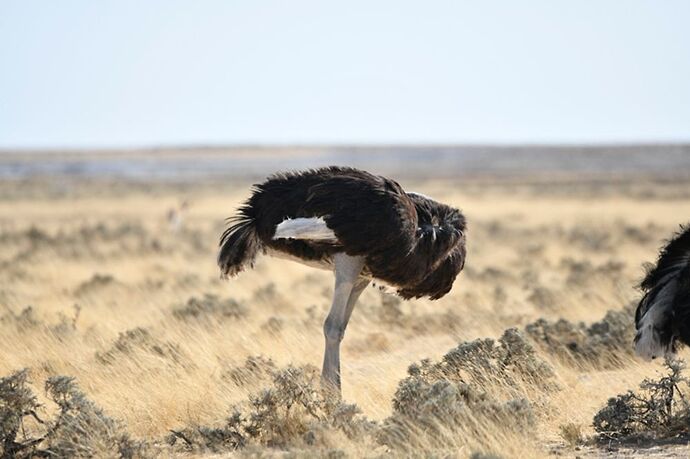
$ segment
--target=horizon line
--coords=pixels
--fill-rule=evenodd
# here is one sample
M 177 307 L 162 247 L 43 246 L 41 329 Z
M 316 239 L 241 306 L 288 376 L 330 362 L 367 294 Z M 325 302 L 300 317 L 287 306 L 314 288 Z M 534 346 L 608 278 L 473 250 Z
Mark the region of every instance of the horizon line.
M 543 149 L 554 148 L 574 148 L 589 149 L 612 148 L 677 147 L 690 147 L 690 139 L 685 140 L 643 141 L 614 141 L 578 142 L 565 141 L 555 142 L 454 142 L 402 141 L 380 142 L 198 142 L 190 142 L 130 145 L 124 146 L 111 145 L 91 146 L 0 146 L 0 154 L 17 153 L 70 153 L 74 154 L 87 153 L 116 153 L 139 152 L 180 151 L 203 150 L 207 151 L 236 150 L 263 150 L 274 149 L 278 150 L 297 149 L 313 150 L 333 148 L 340 149 L 429 148 L 481 148 L 494 149 L 527 148 Z

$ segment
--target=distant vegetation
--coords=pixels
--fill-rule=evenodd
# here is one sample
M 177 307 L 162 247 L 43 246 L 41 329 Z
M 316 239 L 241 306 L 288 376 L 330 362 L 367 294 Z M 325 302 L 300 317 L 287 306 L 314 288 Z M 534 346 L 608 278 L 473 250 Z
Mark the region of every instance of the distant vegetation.
M 331 274 L 281 260 L 263 258 L 239 280 L 220 282 L 214 260 L 224 217 L 247 195 L 245 185 L 165 182 L 139 183 L 20 181 L 0 200 L 0 457 L 196 457 L 215 454 L 353 457 L 542 457 L 548 454 L 594 456 L 614 451 L 622 455 L 672 454 L 690 421 L 688 376 L 679 361 L 645 363 L 632 356 L 633 312 L 644 262 L 653 260 L 661 243 L 690 211 L 690 192 L 685 182 L 659 181 L 652 177 L 640 181 L 562 183 L 521 180 L 471 181 L 444 180 L 404 183 L 407 187 L 457 205 L 469 216 L 468 264 L 451 293 L 440 301 L 405 301 L 373 288 L 365 290 L 343 342 L 345 383 L 342 403 L 322 395 L 317 368 L 322 358 L 322 325 L 333 289 Z M 166 215 L 182 201 L 190 203 L 172 225 Z

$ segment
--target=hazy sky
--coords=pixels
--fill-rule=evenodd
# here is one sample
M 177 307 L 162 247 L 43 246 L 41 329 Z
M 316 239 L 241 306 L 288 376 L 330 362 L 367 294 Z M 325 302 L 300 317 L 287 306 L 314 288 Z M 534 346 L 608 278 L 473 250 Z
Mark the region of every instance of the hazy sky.
M 81 0 L 0 0 L 0 147 L 89 146 L 133 146 L 157 144 L 419 142 L 448 143 L 690 141 L 690 0 L 466 1 L 331 1 Z

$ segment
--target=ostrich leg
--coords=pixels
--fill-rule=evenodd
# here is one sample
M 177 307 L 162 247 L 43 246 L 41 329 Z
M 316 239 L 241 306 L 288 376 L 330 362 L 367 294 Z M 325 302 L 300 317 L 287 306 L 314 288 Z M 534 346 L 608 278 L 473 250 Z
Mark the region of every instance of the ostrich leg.
M 364 259 L 360 257 L 352 257 L 342 253 L 334 255 L 335 275 L 335 285 L 333 303 L 324 324 L 325 348 L 322 376 L 322 381 L 326 389 L 334 392 L 335 396 L 340 396 L 341 391 L 340 370 L 340 343 L 342 339 L 354 306 L 359 296 L 368 283 L 368 280 L 360 279 L 359 275 L 364 265 Z

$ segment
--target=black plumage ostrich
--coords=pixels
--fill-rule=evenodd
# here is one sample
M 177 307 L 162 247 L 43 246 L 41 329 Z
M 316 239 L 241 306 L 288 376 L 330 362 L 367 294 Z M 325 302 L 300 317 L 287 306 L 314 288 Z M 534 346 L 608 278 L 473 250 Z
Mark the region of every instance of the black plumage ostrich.
M 649 270 L 640 287 L 645 293 L 636 310 L 635 321 L 637 332 L 634 343 L 636 353 L 647 360 L 674 353 L 678 342 L 690 345 L 690 226 L 686 226 L 670 240 L 660 253 L 656 266 Z
M 234 276 L 253 263 L 258 252 L 291 258 L 304 263 L 334 270 L 335 287 L 332 305 L 324 324 L 324 331 L 326 343 L 322 374 L 323 384 L 341 394 L 339 347 L 355 304 L 365 287 L 373 280 L 393 287 L 398 295 L 405 299 L 426 297 L 437 300 L 449 292 L 465 261 L 465 219 L 460 211 L 419 194 L 406 192 L 395 181 L 354 168 L 328 167 L 304 172 L 275 174 L 263 183 L 254 186 L 253 194 L 229 221 L 230 225 L 221 236 L 218 263 L 223 277 Z

